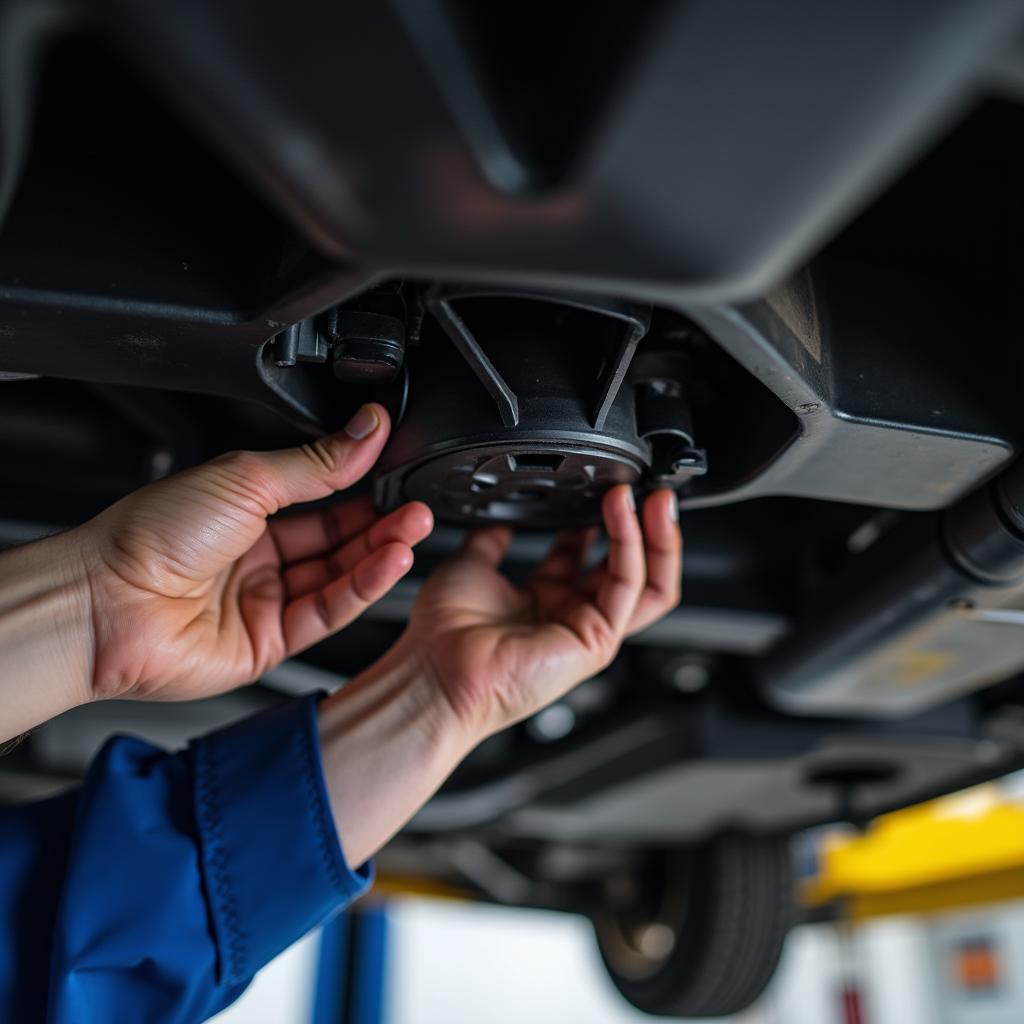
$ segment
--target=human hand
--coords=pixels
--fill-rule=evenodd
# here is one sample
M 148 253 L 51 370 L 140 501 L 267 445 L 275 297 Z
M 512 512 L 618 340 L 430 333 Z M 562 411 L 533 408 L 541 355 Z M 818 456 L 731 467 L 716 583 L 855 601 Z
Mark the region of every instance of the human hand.
M 343 432 L 294 449 L 262 453 L 236 452 L 163 480 L 126 497 L 77 532 L 86 574 L 94 636 L 93 696 L 171 699 L 191 699 L 218 693 L 255 678 L 284 659 L 339 630 L 387 592 L 412 566 L 412 547 L 432 530 L 432 513 L 421 503 L 408 504 L 379 519 L 367 498 L 292 517 L 269 518 L 285 506 L 324 498 L 353 484 L 371 468 L 387 439 L 390 423 L 383 407 L 366 405 Z
M 658 490 L 644 502 L 642 530 L 628 488 L 620 485 L 604 495 L 603 516 L 609 539 L 608 558 L 585 576 L 582 571 L 594 530 L 564 532 L 524 586 L 516 587 L 498 571 L 512 536 L 504 527 L 487 528 L 471 535 L 458 555 L 434 571 L 421 590 L 402 638 L 384 657 L 322 703 L 319 714 L 322 756 L 333 815 L 351 863 L 359 863 L 380 848 L 429 798 L 467 752 L 489 734 L 531 714 L 608 665 L 626 636 L 649 625 L 674 607 L 679 598 L 682 547 L 674 493 Z
M 561 534 L 545 559 L 522 587 L 515 586 L 498 570 L 511 538 L 509 530 L 497 526 L 472 533 L 459 555 L 436 570 L 424 585 L 399 648 L 418 660 L 470 736 L 476 740 L 536 711 L 609 664 L 625 637 L 646 627 L 671 610 L 679 601 L 682 549 L 675 494 L 664 489 L 651 494 L 644 503 L 642 530 L 627 487 L 619 486 L 606 493 L 601 509 L 610 544 L 605 562 L 584 576 L 582 570 L 595 530 L 571 531 Z

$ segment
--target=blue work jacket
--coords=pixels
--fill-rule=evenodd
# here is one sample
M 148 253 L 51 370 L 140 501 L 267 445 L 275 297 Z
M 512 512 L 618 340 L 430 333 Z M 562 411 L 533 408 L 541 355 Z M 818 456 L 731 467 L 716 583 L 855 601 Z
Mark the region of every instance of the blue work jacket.
M 188 1024 L 204 1020 L 238 998 L 255 973 L 285 948 L 359 896 L 369 886 L 370 866 L 353 872 L 346 863 L 332 820 L 321 765 L 314 697 L 292 702 L 195 741 L 184 751 L 170 755 L 134 738 L 112 738 L 94 761 L 81 788 L 43 802 L 0 808 L 0 1023 L 5 1024 Z

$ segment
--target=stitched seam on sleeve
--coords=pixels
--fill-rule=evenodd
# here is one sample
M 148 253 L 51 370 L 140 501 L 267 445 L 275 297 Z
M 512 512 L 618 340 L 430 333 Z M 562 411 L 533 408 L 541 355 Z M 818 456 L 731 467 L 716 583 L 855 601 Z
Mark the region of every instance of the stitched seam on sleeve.
M 317 774 L 319 769 L 312 729 L 305 729 L 303 735 L 303 745 L 305 749 L 305 756 L 302 762 L 302 772 L 307 792 L 310 810 L 313 815 L 319 847 L 329 879 L 340 894 L 347 895 L 348 890 L 343 881 L 343 876 L 335 846 L 336 840 L 333 821 L 329 824 L 326 819 L 326 811 L 320 791 L 316 784 Z
M 220 785 L 220 773 L 215 742 L 207 742 L 200 746 L 206 770 L 201 772 L 198 796 L 206 831 L 207 858 L 211 871 L 212 891 L 216 892 L 216 904 L 227 935 L 229 969 L 227 973 L 229 980 L 238 980 L 245 977 L 246 944 L 230 880 L 228 860 L 223 844 L 223 803 Z

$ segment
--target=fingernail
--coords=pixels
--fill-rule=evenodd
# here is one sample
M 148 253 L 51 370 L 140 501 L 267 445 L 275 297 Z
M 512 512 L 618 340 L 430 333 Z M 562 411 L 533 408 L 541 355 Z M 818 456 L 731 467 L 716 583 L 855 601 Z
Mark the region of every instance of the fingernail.
M 631 510 L 635 512 L 637 507 L 635 495 L 632 488 L 627 486 L 626 494 L 628 504 Z
M 378 414 L 372 405 L 364 405 L 353 415 L 344 428 L 346 434 L 356 440 L 364 439 L 374 432 L 380 421 Z
M 678 495 L 674 492 L 672 492 L 668 511 L 670 520 L 674 522 L 678 522 L 679 516 L 679 506 Z

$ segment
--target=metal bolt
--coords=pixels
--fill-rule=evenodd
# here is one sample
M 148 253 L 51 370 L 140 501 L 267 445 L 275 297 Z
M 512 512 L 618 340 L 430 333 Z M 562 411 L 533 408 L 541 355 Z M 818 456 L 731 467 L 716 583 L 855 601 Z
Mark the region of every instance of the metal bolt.
M 817 412 L 821 407 L 820 403 L 811 402 L 798 405 L 796 409 L 797 412 L 803 414 L 811 414 Z
M 702 474 L 706 469 L 706 460 L 704 451 L 687 446 L 674 452 L 670 466 L 671 472 L 675 474 Z
M 275 365 L 281 368 L 293 367 L 297 362 L 299 343 L 299 324 L 294 324 L 283 332 L 275 337 L 273 344 L 273 356 Z

